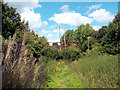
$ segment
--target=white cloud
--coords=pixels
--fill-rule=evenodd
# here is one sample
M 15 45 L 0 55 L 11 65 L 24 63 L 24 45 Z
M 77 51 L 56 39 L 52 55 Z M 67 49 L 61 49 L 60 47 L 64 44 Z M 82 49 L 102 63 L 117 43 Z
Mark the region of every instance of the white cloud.
M 68 5 L 65 5 L 60 8 L 62 12 L 70 12 L 69 7 Z
M 89 10 L 96 9 L 100 8 L 102 5 L 103 4 L 99 4 L 97 5 L 93 5 L 89 7 Z
M 45 28 L 47 24 L 48 25 L 49 24 L 45 21 L 41 21 L 41 15 L 39 13 L 35 13 L 34 10 L 34 8 L 39 8 L 43 7 L 40 5 L 38 0 L 15 0 L 10 2 L 10 0 L 4 0 L 4 2 L 8 2 L 8 5 L 13 7 L 16 8 L 17 8 L 17 12 L 20 13 L 21 17 L 21 19 L 29 22 L 29 25 L 31 29 L 40 28 Z
M 48 34 L 47 38 L 54 36 L 52 34 Z
M 88 10 L 88 11 L 83 14 L 89 14 L 90 12 L 90 10 Z
M 55 26 L 50 26 L 50 28 L 53 28 Z
M 98 26 L 93 26 L 94 31 L 95 30 L 98 30 L 102 27 Z
M 101 9 L 97 10 L 87 16 L 92 17 L 94 17 L 92 18 L 98 22 L 103 23 L 112 21 L 114 17 L 114 15 L 113 15 L 108 11 L 107 11 L 104 9 Z
M 54 17 L 49 18 L 50 21 L 52 21 L 52 20 L 59 24 L 68 24 L 72 26 L 77 26 L 82 24 L 91 23 L 93 20 L 87 17 L 83 16 L 79 13 L 71 12 L 67 13 L 54 14 Z
M 50 31 L 42 30 L 41 32 L 44 34 L 46 34 L 50 33 Z
M 35 8 L 42 7 L 39 3 L 39 1 L 37 0 L 27 0 L 29 1 L 23 0 L 16 0 L 18 1 L 12 0 L 13 1 L 8 0 L 4 0 L 4 2 L 8 2 L 8 5 L 13 7 L 18 9 L 16 10 L 20 13 L 21 13 L 25 10 L 23 9 L 27 9 L 25 8 L 33 10 Z
M 64 29 L 60 29 L 60 34 L 61 33 L 64 33 Z M 52 32 L 56 32 L 59 33 L 59 30 L 57 29 L 56 29 Z
M 90 12 L 90 10 L 95 9 L 97 9 L 101 7 L 102 5 L 103 4 L 99 4 L 97 5 L 93 5 L 89 7 L 86 6 L 86 8 L 89 8 L 88 11 L 87 11 L 83 14 L 89 14 Z
M 45 28 L 46 24 L 47 25 L 49 24 L 45 21 L 41 21 L 41 17 L 40 13 L 35 13 L 35 12 L 28 9 L 25 9 L 23 13 L 19 14 L 21 15 L 21 19 L 29 22 L 29 25 L 31 29 L 38 28 Z

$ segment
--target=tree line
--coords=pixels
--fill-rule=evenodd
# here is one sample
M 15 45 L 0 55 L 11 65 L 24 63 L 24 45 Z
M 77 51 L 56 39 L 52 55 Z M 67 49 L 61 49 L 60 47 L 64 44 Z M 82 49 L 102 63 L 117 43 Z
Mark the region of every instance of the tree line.
M 90 37 L 89 42 L 89 47 L 90 51 L 89 55 L 99 54 L 103 54 L 108 53 L 106 54 L 111 54 L 115 55 L 120 53 L 120 17 L 120 13 L 116 13 L 115 17 L 111 23 L 110 21 L 108 26 L 103 26 L 97 31 L 94 30 L 93 27 L 88 24 L 78 26 L 76 30 L 67 30 L 61 38 L 60 41 L 63 42 L 64 42 L 64 36 L 65 34 L 66 42 L 72 40 L 76 42 L 79 48 L 75 47 L 74 48 L 68 47 L 64 52 L 59 50 L 59 48 L 51 47 L 46 47 L 46 45 L 50 45 L 49 44 L 46 37 L 39 37 L 38 34 L 35 34 L 34 30 L 30 30 L 29 25 L 29 23 L 21 20 L 21 16 L 20 15 L 16 10 L 16 8 L 11 7 L 6 3 L 2 3 L 2 36 L 3 40 L 8 39 L 10 35 L 12 37 L 15 32 L 17 36 L 16 38 L 16 42 L 23 40 L 24 33 L 26 33 L 26 41 L 25 45 L 28 50 L 28 53 L 33 53 L 34 57 L 38 58 L 41 56 L 49 57 L 54 59 L 61 58 L 69 59 L 71 58 L 75 59 L 78 58 L 83 55 L 87 55 L 88 49 L 88 41 L 87 37 Z M 56 45 L 58 44 L 54 44 L 52 45 Z M 72 45 L 71 42 L 70 45 Z M 4 41 L 3 42 L 4 44 Z
M 120 14 L 119 12 L 116 16 L 115 14 L 115 17 L 112 22 L 109 22 L 108 26 L 103 26 L 97 31 L 94 30 L 93 27 L 88 24 L 84 25 L 82 25 L 78 26 L 76 30 L 75 31 L 73 30 L 67 30 L 61 38 L 61 42 L 65 41 L 64 40 L 64 36 L 65 34 L 66 42 L 70 40 L 71 40 L 75 41 L 78 45 L 78 47 L 81 51 L 81 53 L 86 52 L 87 52 L 88 48 L 88 41 L 87 37 L 90 37 L 89 42 L 90 50 L 95 51 L 95 48 L 97 48 L 96 50 L 101 53 L 105 53 L 112 54 L 116 55 L 116 54 L 120 53 L 119 49 L 120 51 Z

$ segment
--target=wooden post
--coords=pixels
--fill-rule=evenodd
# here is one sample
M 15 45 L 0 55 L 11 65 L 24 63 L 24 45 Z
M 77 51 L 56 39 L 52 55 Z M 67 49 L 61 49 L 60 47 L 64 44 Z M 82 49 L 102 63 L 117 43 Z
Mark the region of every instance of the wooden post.
M 89 53 L 89 38 L 91 37 L 87 37 L 88 39 L 88 55 Z
M 65 35 L 65 26 L 67 25 L 64 25 L 64 46 L 66 46 L 66 42 Z M 66 50 L 66 47 L 65 48 Z
M 61 36 L 60 33 L 60 24 L 59 26 L 59 41 Z M 60 51 L 61 49 L 61 42 L 60 44 Z

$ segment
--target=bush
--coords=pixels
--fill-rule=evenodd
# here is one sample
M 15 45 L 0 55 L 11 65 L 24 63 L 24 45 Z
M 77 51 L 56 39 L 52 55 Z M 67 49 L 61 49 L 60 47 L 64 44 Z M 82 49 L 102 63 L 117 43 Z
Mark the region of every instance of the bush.
M 105 54 L 105 52 L 103 48 L 100 44 L 101 43 L 94 43 L 96 44 L 92 45 L 92 49 L 90 51 L 89 49 L 89 56 L 94 55 L 100 55 Z M 86 53 L 87 54 L 88 56 L 88 53 Z M 88 50 L 87 49 L 87 51 L 88 51 Z
M 56 59 L 58 57 L 59 53 L 58 49 L 54 47 L 44 47 L 41 51 L 42 55 L 52 59 Z
M 63 57 L 63 51 L 62 50 L 58 50 L 59 53 L 58 54 L 56 60 L 63 59 L 64 55 Z
M 35 87 L 39 88 L 43 86 L 45 81 L 46 74 L 44 72 L 44 67 L 46 67 L 40 64 L 36 63 L 35 63 L 37 59 L 33 57 L 33 54 L 30 55 L 30 58 L 27 52 L 29 51 L 24 49 L 26 48 L 24 44 L 25 40 L 21 41 L 17 42 L 15 42 L 16 33 L 13 37 L 13 38 L 12 40 L 10 36 L 9 39 L 10 40 L 5 40 L 3 47 L 2 54 L 2 75 L 3 73 L 2 82 L 2 87 L 5 88 L 37 88 Z M 39 58 L 39 62 L 41 62 L 41 58 Z M 23 38 L 25 39 L 25 37 Z
M 72 46 L 74 47 L 70 47 L 66 48 L 66 49 L 63 55 L 64 55 L 64 59 L 68 59 L 73 60 L 80 58 L 80 52 L 79 48 Z

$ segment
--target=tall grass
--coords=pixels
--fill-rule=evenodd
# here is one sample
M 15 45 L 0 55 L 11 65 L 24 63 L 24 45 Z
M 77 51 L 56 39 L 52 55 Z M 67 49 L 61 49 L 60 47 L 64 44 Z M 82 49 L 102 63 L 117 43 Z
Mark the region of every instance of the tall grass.
M 43 87 L 44 85 L 46 74 L 44 72 L 45 65 L 40 65 L 41 60 L 41 56 L 39 59 L 39 64 L 37 63 L 35 63 L 37 59 L 32 56 L 34 55 L 28 55 L 28 51 L 25 47 L 24 42 L 25 44 L 25 36 L 28 34 L 24 33 L 24 36 L 23 41 L 16 42 L 15 40 L 16 36 L 16 34 L 13 35 L 13 38 L 9 37 L 9 40 L 5 40 L 4 45 L 3 43 L 2 56 L 2 86 L 4 88 L 36 88 Z
M 77 64 L 73 63 L 70 66 L 69 72 L 72 73 L 74 73 L 81 77 L 82 82 L 87 86 L 84 87 L 96 88 L 94 87 L 101 88 L 107 88 L 118 87 L 118 56 L 90 56 L 92 57 L 87 57 L 79 59 L 78 63 Z
M 69 62 L 65 61 L 64 61 L 60 59 L 59 61 L 54 60 L 50 60 L 47 64 L 46 71 L 47 69 L 48 77 L 48 82 L 46 84 L 45 88 L 83 88 L 84 86 L 81 82 L 81 80 L 76 74 L 72 73 L 68 73 L 67 71 Z

